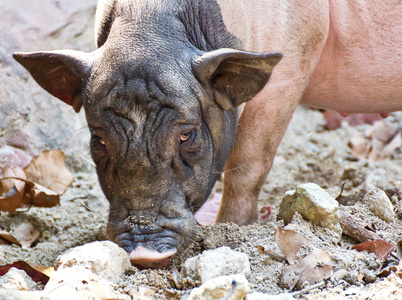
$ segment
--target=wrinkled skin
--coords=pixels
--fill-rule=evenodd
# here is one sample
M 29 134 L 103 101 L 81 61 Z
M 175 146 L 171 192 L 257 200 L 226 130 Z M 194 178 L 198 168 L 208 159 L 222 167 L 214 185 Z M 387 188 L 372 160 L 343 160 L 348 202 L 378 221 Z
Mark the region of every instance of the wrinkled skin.
M 96 31 L 98 49 L 90 53 L 69 50 L 27 53 L 17 53 L 13 56 L 26 68 L 43 88 L 78 111 L 84 107 L 91 134 L 91 149 L 102 188 L 110 203 L 108 236 L 127 251 L 134 265 L 156 268 L 164 267 L 180 246 L 187 243 L 196 233 L 196 224 L 193 215 L 205 201 L 224 165 L 226 170 L 222 203 L 216 222 L 252 223 L 258 220 L 257 205 L 259 193 L 291 116 L 298 103 L 345 112 L 387 112 L 401 109 L 401 62 L 389 61 L 391 47 L 402 44 L 401 38 L 390 33 L 388 28 L 401 29 L 390 4 L 375 16 L 370 14 L 374 2 L 370 0 L 353 3 L 365 12 L 356 16 L 343 1 L 205 0 L 140 0 L 100 1 L 97 14 Z M 372 36 L 370 30 L 361 30 L 361 22 L 372 27 L 371 18 L 381 18 L 383 24 L 377 36 Z M 378 60 L 369 60 L 361 55 L 361 49 L 378 56 Z M 377 53 L 375 47 L 378 37 L 382 38 L 382 50 Z M 246 102 L 241 118 L 238 108 Z M 349 21 L 342 19 L 343 14 L 350 15 Z M 365 76 L 366 69 L 376 76 Z

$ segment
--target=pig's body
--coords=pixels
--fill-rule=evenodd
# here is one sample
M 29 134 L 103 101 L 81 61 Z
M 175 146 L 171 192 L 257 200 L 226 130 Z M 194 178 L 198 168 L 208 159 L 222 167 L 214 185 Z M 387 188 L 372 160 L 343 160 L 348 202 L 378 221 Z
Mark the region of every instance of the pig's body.
M 193 214 L 207 198 L 215 181 L 225 162 L 225 181 L 223 198 L 216 222 L 233 221 L 241 225 L 257 221 L 257 201 L 260 190 L 294 109 L 300 102 L 312 106 L 344 112 L 371 112 L 384 113 L 402 109 L 401 22 L 401 4 L 389 1 L 379 4 L 375 1 L 223 0 L 159 0 L 105 0 L 100 3 L 97 15 L 97 43 L 100 48 L 92 53 L 64 51 L 18 54 L 14 55 L 44 88 L 77 110 L 84 106 L 92 135 L 91 148 L 102 188 L 111 204 L 108 229 L 110 238 L 128 251 L 134 264 L 146 267 L 163 267 L 180 243 L 190 240 L 196 229 Z M 236 108 L 247 102 L 239 120 Z M 283 58 L 270 77 L 271 72 L 282 56 L 275 51 L 283 53 Z
M 284 56 L 266 86 L 253 101 L 247 103 L 239 125 L 234 147 L 225 167 L 225 183 L 223 200 L 217 222 L 233 221 L 239 224 L 246 224 L 257 220 L 257 200 L 262 185 L 271 166 L 275 153 L 296 105 L 300 103 L 313 107 L 337 111 L 343 114 L 359 112 L 364 113 L 386 113 L 402 109 L 402 4 L 396 1 L 359 0 L 355 1 L 337 0 L 310 1 L 240 0 L 218 0 L 227 29 L 244 43 L 245 49 L 258 52 L 280 51 Z

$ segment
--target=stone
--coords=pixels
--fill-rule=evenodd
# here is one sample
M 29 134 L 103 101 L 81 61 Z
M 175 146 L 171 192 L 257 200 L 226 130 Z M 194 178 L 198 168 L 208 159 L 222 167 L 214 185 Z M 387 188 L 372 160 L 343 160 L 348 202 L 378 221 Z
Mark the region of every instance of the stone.
M 390 200 L 387 195 L 383 190 L 377 188 L 370 191 L 364 196 L 363 200 L 368 206 L 371 212 L 383 220 L 387 222 L 391 222 L 395 219 L 395 214 L 393 206 Z
M 86 268 L 81 266 L 74 266 L 70 268 L 60 269 L 54 273 L 45 287 L 41 299 L 45 300 L 52 299 L 62 300 L 77 299 L 130 299 L 129 295 L 123 295 L 115 291 L 116 287 L 110 282 L 92 272 Z
M 8 290 L 0 288 L 0 299 L 3 300 L 43 300 L 42 297 L 42 291 L 28 291 L 12 290 Z
M 125 273 L 131 266 L 129 258 L 125 251 L 114 243 L 109 241 L 98 241 L 70 249 L 58 257 L 55 262 L 55 269 L 56 271 L 73 267 L 78 266 L 85 268 L 106 279 L 111 281 L 115 281 L 123 277 Z
M 35 289 L 38 285 L 27 275 L 25 271 L 12 267 L 5 275 L 1 276 L 0 277 L 0 289 L 15 290 L 26 291 Z
M 279 216 L 284 220 L 285 224 L 291 223 L 294 213 L 297 212 L 304 218 L 323 227 L 328 228 L 337 232 L 341 232 L 339 221 L 339 217 L 337 211 L 339 207 L 339 203 L 323 189 L 314 183 L 307 183 L 296 186 L 296 190 L 286 192 L 280 205 Z
M 241 274 L 248 275 L 251 273 L 249 260 L 246 254 L 232 250 L 228 247 L 224 246 L 216 249 L 204 251 L 204 252 L 194 257 L 187 259 L 184 264 L 182 274 L 185 278 L 187 276 L 196 280 L 200 280 L 202 284 L 213 278 L 225 275 Z
M 187 299 L 188 300 L 213 300 L 218 299 L 239 300 L 243 299 L 249 293 L 250 289 L 248 282 L 244 275 L 231 275 L 229 276 L 222 276 L 210 279 L 198 288 L 193 289 Z

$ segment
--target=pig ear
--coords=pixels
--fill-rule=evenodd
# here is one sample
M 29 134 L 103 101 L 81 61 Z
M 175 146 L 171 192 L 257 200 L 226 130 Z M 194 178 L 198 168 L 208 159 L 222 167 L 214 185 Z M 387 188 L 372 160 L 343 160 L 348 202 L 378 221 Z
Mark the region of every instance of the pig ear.
M 209 82 L 212 86 L 214 94 L 215 100 L 222 108 L 230 110 L 234 109 L 241 104 L 253 98 L 267 83 L 274 67 L 278 63 L 282 57 L 282 53 L 254 53 L 230 49 L 221 49 L 208 52 L 196 59 L 193 66 L 197 77 L 202 82 Z
M 76 112 L 80 111 L 82 104 L 82 90 L 87 77 L 88 78 L 92 63 L 92 54 L 71 50 L 59 50 L 57 51 L 33 52 L 18 52 L 13 54 L 14 58 L 29 71 L 38 84 L 52 95 L 60 99 L 74 108 Z

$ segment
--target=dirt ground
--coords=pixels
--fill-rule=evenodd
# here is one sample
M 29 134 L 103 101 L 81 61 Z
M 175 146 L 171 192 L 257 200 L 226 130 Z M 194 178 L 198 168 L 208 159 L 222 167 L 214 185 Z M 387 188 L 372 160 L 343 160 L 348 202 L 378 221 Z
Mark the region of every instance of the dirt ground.
M 366 161 L 358 161 L 352 157 L 348 145 L 350 139 L 357 131 L 362 131 L 372 125 L 352 127 L 346 124 L 337 130 L 327 131 L 323 129 L 324 121 L 321 113 L 299 106 L 293 118 L 275 159 L 273 167 L 267 179 L 260 197 L 260 205 L 273 208 L 270 217 L 259 224 L 240 227 L 233 224 L 225 224 L 203 227 L 199 236 L 190 247 L 175 257 L 166 270 L 138 270 L 133 267 L 123 280 L 117 283 L 116 288 L 123 294 L 141 290 L 153 294 L 155 298 L 179 299 L 201 283 L 180 276 L 181 264 L 188 258 L 196 255 L 205 250 L 225 246 L 248 255 L 251 267 L 251 275 L 247 276 L 252 292 L 261 292 L 267 294 L 276 294 L 291 292 L 280 287 L 279 280 L 281 270 L 287 263 L 271 259 L 266 255 L 259 252 L 256 246 L 279 251 L 274 239 L 274 226 L 284 226 L 283 222 L 276 220 L 279 204 L 285 192 L 294 189 L 298 184 L 312 182 L 324 188 L 334 198 L 340 193 L 343 181 L 346 185 L 343 192 L 350 213 L 364 220 L 367 227 L 373 229 L 385 241 L 396 244 L 401 237 L 402 227 L 401 215 L 397 213 L 401 203 L 393 203 L 397 214 L 393 221 L 388 223 L 375 216 L 363 202 L 364 194 L 374 188 L 381 188 L 390 195 L 397 186 L 402 184 L 402 154 L 400 149 L 384 160 L 371 164 Z M 51 266 L 59 255 L 67 249 L 93 241 L 106 239 L 105 229 L 108 215 L 108 204 L 99 187 L 95 173 L 74 173 L 74 183 L 62 197 L 61 205 L 53 208 L 32 208 L 26 213 L 16 215 L 10 218 L 3 214 L 0 218 L 1 228 L 11 231 L 24 220 L 29 220 L 41 233 L 39 240 L 30 248 L 19 248 L 15 246 L 0 246 L 0 265 L 20 260 L 43 265 Z M 350 249 L 357 242 L 344 234 L 340 241 L 333 232 L 304 220 L 297 215 L 286 228 L 295 230 L 305 235 L 316 247 L 326 250 L 331 257 L 334 270 L 340 272 L 338 278 L 326 282 L 325 287 L 318 288 L 300 296 L 309 299 L 398 299 L 402 298 L 401 286 L 402 280 L 394 274 L 383 278 L 377 277 L 380 264 L 372 254 L 363 254 Z M 401 126 L 402 113 L 393 113 L 387 120 Z M 385 264 L 399 264 L 396 258 L 390 257 Z M 220 191 L 219 183 L 216 190 Z

